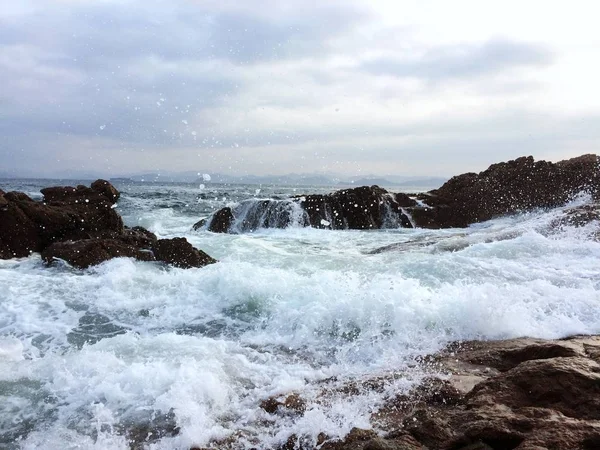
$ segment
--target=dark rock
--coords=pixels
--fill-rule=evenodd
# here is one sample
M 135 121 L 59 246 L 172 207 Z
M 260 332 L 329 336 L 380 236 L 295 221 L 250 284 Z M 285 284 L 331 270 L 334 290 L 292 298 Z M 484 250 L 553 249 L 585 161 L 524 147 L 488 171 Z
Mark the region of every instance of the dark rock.
M 325 195 L 318 194 L 294 197 L 286 200 L 258 200 L 252 199 L 242 202 L 233 209 L 228 207 L 218 211 L 206 222 L 200 221 L 193 227 L 196 229 L 208 223 L 208 230 L 215 232 L 240 232 L 253 231 L 260 228 L 284 228 L 294 224 L 324 229 L 376 229 L 390 227 L 412 227 L 410 219 L 403 211 L 403 206 L 416 205 L 415 201 L 404 194 L 394 195 L 377 186 L 365 187 L 344 190 Z
M 144 261 L 154 261 L 155 257 L 150 249 L 144 250 L 117 239 L 85 239 L 76 241 L 66 241 L 53 243 L 42 251 L 42 257 L 45 262 L 50 263 L 57 259 L 64 260 L 72 266 L 77 268 L 84 269 L 101 263 L 113 258 L 120 257 L 129 257 Z
M 218 262 L 202 251 L 195 248 L 184 238 L 173 238 L 171 239 L 162 239 L 155 242 L 152 248 L 155 257 L 157 261 L 161 261 L 179 268 L 186 268 L 199 267 Z
M 560 228 L 566 226 L 582 227 L 592 222 L 596 222 L 600 223 L 600 203 L 594 203 L 571 208 L 565 210 L 563 216 L 552 222 L 551 228 Z
M 363 450 L 426 450 L 423 446 L 410 435 L 405 435 L 399 438 L 391 440 L 379 438 L 375 438 L 370 440 L 363 446 Z
M 550 208 L 563 205 L 580 192 L 586 191 L 596 198 L 600 192 L 600 167 L 597 155 L 585 155 L 580 157 L 556 163 L 535 160 L 531 157 L 523 157 L 504 163 L 495 164 L 479 174 L 469 173 L 453 177 L 439 189 L 431 191 L 424 199 L 430 208 L 419 208 L 411 212 L 418 226 L 429 228 L 463 227 L 473 223 L 485 221 L 501 215 L 538 208 Z
M 33 252 L 39 251 L 42 247 L 42 238 L 39 225 L 24 212 L 31 208 L 35 202 L 24 194 L 14 193 L 10 192 L 3 195 L 4 205 L 0 212 L 0 258 L 5 259 L 28 256 Z
M 120 194 L 118 190 L 110 183 L 106 180 L 98 179 L 91 184 L 91 189 L 100 193 L 106 197 L 111 201 L 116 202 L 120 198 Z
M 348 435 L 343 440 L 326 442 L 322 445 L 321 450 L 362 450 L 364 447 L 367 441 L 377 438 L 377 433 L 372 430 L 368 430 L 356 428 L 352 428 Z
M 282 402 L 278 401 L 276 398 L 272 397 L 268 398 L 269 399 L 263 400 L 260 404 L 260 408 L 270 414 L 275 414 L 280 406 L 282 405 Z
M 514 368 L 498 376 L 477 385 L 467 397 L 467 404 L 471 407 L 501 403 L 514 409 L 527 407 L 548 408 L 557 411 L 566 416 L 581 419 L 600 420 L 600 365 L 594 361 L 581 357 L 556 357 L 547 359 L 525 361 Z
M 216 261 L 204 253 L 194 248 L 183 238 L 159 241 L 155 235 L 141 227 L 126 228 L 113 206 L 119 197 L 119 192 L 106 180 L 96 180 L 89 189 L 85 186 L 69 187 L 61 186 L 42 189 L 44 201 L 38 202 L 19 192 L 0 193 L 0 258 L 5 259 L 27 256 L 34 252 L 41 252 L 44 260 L 49 263 L 56 259 L 61 259 L 78 268 L 86 268 L 115 257 L 131 257 L 144 261 L 160 260 L 181 267 L 199 267 Z
M 295 393 L 287 396 L 284 401 L 280 401 L 275 397 L 271 397 L 265 400 L 260 403 L 260 408 L 264 410 L 270 414 L 274 414 L 280 411 L 297 414 L 303 414 L 306 410 L 306 401 L 297 394 Z
M 212 217 L 210 221 L 209 230 L 216 233 L 227 233 L 230 229 L 234 221 L 234 217 L 231 208 L 227 207 L 216 212 Z M 195 230 L 204 225 L 204 224 L 197 226 L 199 223 L 194 226 Z

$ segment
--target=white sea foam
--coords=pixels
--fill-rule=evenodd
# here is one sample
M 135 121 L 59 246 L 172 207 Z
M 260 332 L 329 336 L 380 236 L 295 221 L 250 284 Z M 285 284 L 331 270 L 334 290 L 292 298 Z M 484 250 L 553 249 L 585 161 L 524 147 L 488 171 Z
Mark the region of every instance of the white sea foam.
M 183 210 L 152 207 L 133 198 L 124 212 L 130 226 L 140 222 L 163 237 L 182 235 L 221 262 L 201 269 L 184 270 L 119 258 L 81 272 L 64 266 L 45 268 L 37 256 L 0 262 L 0 394 L 0 442 L 18 448 L 79 448 L 128 449 L 123 430 L 143 423 L 155 430 L 179 428 L 179 434 L 162 437 L 147 447 L 157 449 L 187 448 L 237 433 L 248 446 L 273 446 L 293 433 L 311 436 L 322 430 L 332 437 L 346 434 L 352 426 L 370 427 L 369 415 L 386 394 L 370 392 L 354 397 L 334 395 L 324 403 L 317 381 L 337 377 L 340 384 L 355 377 L 396 373 L 389 389 L 406 389 L 421 374 L 409 367 L 415 356 L 434 351 L 453 339 L 503 338 L 527 335 L 553 339 L 575 333 L 600 333 L 600 244 L 587 238 L 599 225 L 550 231 L 547 226 L 561 213 L 557 211 L 505 218 L 461 230 L 330 231 L 311 229 L 260 230 L 244 236 L 190 231 L 194 219 Z M 258 407 L 263 398 L 298 391 L 309 403 L 305 416 L 282 418 L 267 427 L 268 414 Z

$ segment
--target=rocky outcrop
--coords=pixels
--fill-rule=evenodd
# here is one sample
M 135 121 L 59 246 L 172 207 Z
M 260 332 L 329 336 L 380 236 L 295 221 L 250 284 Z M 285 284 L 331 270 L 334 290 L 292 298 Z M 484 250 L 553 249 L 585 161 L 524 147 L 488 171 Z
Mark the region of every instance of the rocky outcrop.
M 260 228 L 285 228 L 289 226 L 308 226 L 324 229 L 370 229 L 406 227 L 412 227 L 410 220 L 403 211 L 404 207 L 417 205 L 416 201 L 403 194 L 392 194 L 377 186 L 370 186 L 344 190 L 324 195 L 319 194 L 294 197 L 286 200 L 260 200 L 252 199 L 244 201 L 233 207 L 223 208 L 214 213 L 212 217 L 205 221 L 201 221 L 194 225 L 195 230 L 205 226 L 209 231 L 221 233 L 228 232 L 243 232 L 254 231 Z
M 306 195 L 283 200 L 247 200 L 235 206 L 221 209 L 205 222 L 201 221 L 195 225 L 196 229 L 207 225 L 207 230 L 215 232 L 242 232 L 253 231 L 259 228 L 284 228 L 291 225 L 330 229 L 371 229 L 404 227 L 437 228 L 463 227 L 504 215 L 539 208 L 551 208 L 563 205 L 581 192 L 588 192 L 597 200 L 600 195 L 600 164 L 597 155 L 586 155 L 555 163 L 534 160 L 531 156 L 493 165 L 481 173 L 467 173 L 454 177 L 438 189 L 425 193 L 411 196 L 402 193 L 394 194 L 376 186 L 347 189 L 324 195 Z
M 367 450 L 383 449 L 422 450 L 540 450 L 545 449 L 568 450 L 590 450 L 600 448 L 600 337 L 579 336 L 561 340 L 543 340 L 526 338 L 492 342 L 465 342 L 452 344 L 437 354 L 423 358 L 420 362 L 423 369 L 431 374 L 411 391 L 393 396 L 371 416 L 374 430 L 353 429 L 343 440 L 333 440 L 320 436 L 321 443 L 316 447 L 313 440 L 292 435 L 280 448 L 340 450 L 344 449 Z M 286 414 L 285 403 L 269 400 L 261 406 L 273 414 Z M 367 379 L 361 385 L 376 388 L 382 383 L 380 378 L 371 383 Z M 352 389 L 345 391 L 352 394 Z
M 412 217 L 419 227 L 436 228 L 463 227 L 473 223 L 485 221 L 506 214 L 538 208 L 551 208 L 563 205 L 580 192 L 587 192 L 597 199 L 600 194 L 600 163 L 597 155 L 586 155 L 554 164 L 546 161 L 534 161 L 533 157 L 524 157 L 504 163 L 495 164 L 479 174 L 469 173 L 454 177 L 438 189 L 420 197 L 428 206 L 411 209 Z
M 205 253 L 195 248 L 184 238 L 174 238 L 172 239 L 164 239 L 156 241 L 152 247 L 152 251 L 156 259 L 179 268 L 185 268 L 200 267 L 217 262 Z
M 41 256 L 45 262 L 50 263 L 57 259 L 62 260 L 74 267 L 84 269 L 101 263 L 113 258 L 120 257 L 128 257 L 137 259 L 143 261 L 154 261 L 155 257 L 151 250 L 141 248 L 128 244 L 121 240 L 117 239 L 83 239 L 83 240 L 57 242 L 52 244 L 42 251 Z
M 103 180 L 99 180 L 95 183 L 96 189 L 83 186 L 71 187 L 54 187 L 41 190 L 44 197 L 42 202 L 35 201 L 25 194 L 18 192 L 9 192 L 2 195 L 4 205 L 0 210 L 0 257 L 4 259 L 27 256 L 33 252 L 40 252 L 54 242 L 98 237 L 105 233 L 123 234 L 124 227 L 121 218 L 113 208 L 116 196 L 110 192 L 116 189 Z
M 417 205 L 416 201 L 403 194 L 395 195 L 377 186 L 368 187 L 364 186 L 335 192 L 327 195 L 308 195 L 301 198 L 300 206 L 307 213 L 309 225 L 317 228 L 336 229 L 377 229 L 384 228 L 388 219 L 396 225 L 410 228 L 411 224 L 407 216 L 403 213 L 401 208 Z
M 0 191 L 0 259 L 27 256 L 34 252 L 39 252 L 48 264 L 59 258 L 77 268 L 86 268 L 116 257 L 129 257 L 144 261 L 161 261 L 181 268 L 200 267 L 215 262 L 211 257 L 196 249 L 183 238 L 160 240 L 152 233 L 142 227 L 126 228 L 114 207 L 120 195 L 117 189 L 105 180 L 97 180 L 88 187 L 82 185 L 75 187 L 61 186 L 42 189 L 43 198 L 42 202 L 35 201 L 23 193 Z

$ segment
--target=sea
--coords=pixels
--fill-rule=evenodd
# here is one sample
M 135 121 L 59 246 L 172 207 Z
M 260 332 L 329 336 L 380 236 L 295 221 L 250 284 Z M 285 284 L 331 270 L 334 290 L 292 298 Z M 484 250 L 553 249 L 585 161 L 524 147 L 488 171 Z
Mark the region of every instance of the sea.
M 287 229 L 257 229 L 247 233 L 215 234 L 192 226 L 221 207 L 250 199 L 285 199 L 296 195 L 331 192 L 335 187 L 116 182 L 121 195 L 117 208 L 127 226 L 144 226 L 161 238 L 184 237 L 220 262 L 198 269 L 182 269 L 124 258 L 114 259 L 83 271 L 59 263 L 47 268 L 36 254 L 24 259 L 0 260 L 0 449 L 188 449 L 192 447 L 275 448 L 293 434 L 314 443 L 321 432 L 332 438 L 344 436 L 354 427 L 379 429 L 372 415 L 393 396 L 410 389 L 426 375 L 419 361 L 453 341 L 503 339 L 524 336 L 547 338 L 600 333 L 600 243 L 591 238 L 598 230 L 598 222 L 579 227 L 552 225 L 565 208 L 512 215 L 462 229 L 433 230 L 392 228 L 364 231 L 311 229 L 291 224 Z M 0 189 L 22 191 L 39 200 L 45 186 L 86 184 L 90 181 L 30 180 L 0 180 Z M 269 414 L 260 405 L 270 397 L 284 398 L 295 393 L 305 402 L 306 412 Z M 384 380 L 381 389 L 347 389 L 369 379 Z M 577 206 L 591 200 L 582 194 L 567 206 Z

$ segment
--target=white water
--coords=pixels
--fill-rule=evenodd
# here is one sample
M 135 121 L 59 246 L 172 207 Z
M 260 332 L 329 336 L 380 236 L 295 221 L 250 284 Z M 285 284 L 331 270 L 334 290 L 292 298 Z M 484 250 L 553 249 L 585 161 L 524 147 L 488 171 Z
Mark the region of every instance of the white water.
M 224 235 L 191 231 L 192 223 L 218 206 L 255 194 L 221 190 L 198 202 L 194 188 L 175 188 L 168 199 L 149 195 L 162 187 L 139 186 L 126 191 L 119 207 L 129 225 L 143 224 L 162 237 L 183 236 L 221 262 L 201 269 L 181 270 L 119 258 L 85 271 L 43 266 L 38 256 L 0 263 L 0 448 L 49 449 L 64 448 L 129 449 L 123 430 L 143 423 L 160 430 L 176 424 L 181 430 L 147 445 L 153 449 L 187 448 L 240 433 L 240 446 L 272 447 L 292 434 L 315 436 L 321 430 L 334 437 L 347 433 L 353 426 L 370 427 L 369 416 L 386 395 L 370 392 L 358 396 L 334 395 L 323 403 L 318 382 L 336 375 L 339 385 L 351 379 L 393 373 L 397 374 L 388 390 L 407 388 L 420 374 L 412 365 L 415 356 L 438 350 L 449 341 L 460 339 L 491 339 L 529 335 L 551 339 L 577 333 L 600 333 L 600 243 L 588 239 L 598 224 L 549 232 L 548 225 L 561 210 L 502 219 L 462 230 L 331 231 L 310 229 L 260 230 L 250 234 Z M 310 404 L 305 416 L 280 418 L 268 426 L 263 420 L 272 418 L 258 406 L 267 396 L 299 392 Z M 388 245 L 387 251 L 373 252 Z

